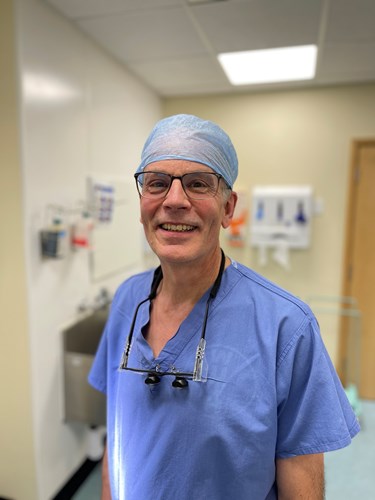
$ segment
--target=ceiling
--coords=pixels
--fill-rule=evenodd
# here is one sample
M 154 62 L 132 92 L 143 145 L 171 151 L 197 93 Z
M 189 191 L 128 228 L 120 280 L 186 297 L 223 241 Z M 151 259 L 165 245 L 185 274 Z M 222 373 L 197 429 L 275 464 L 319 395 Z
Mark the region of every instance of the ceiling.
M 267 88 L 283 88 L 371 82 L 375 82 L 375 0 L 43 0 L 57 9 L 120 61 L 161 96 L 176 96 L 246 91 Z M 216 59 L 217 53 L 301 45 L 316 44 L 318 48 L 318 55 L 316 76 L 313 81 L 235 87 L 230 84 Z

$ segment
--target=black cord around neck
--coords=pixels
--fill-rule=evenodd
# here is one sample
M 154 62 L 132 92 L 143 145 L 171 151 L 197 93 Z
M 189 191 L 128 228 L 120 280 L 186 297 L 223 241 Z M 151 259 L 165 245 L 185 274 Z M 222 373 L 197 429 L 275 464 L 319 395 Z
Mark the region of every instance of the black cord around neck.
M 123 355 L 120 365 L 120 369 L 128 369 L 127 367 L 128 359 L 130 352 L 135 325 L 138 312 L 141 305 L 148 301 L 152 301 L 156 296 L 157 290 L 163 277 L 161 266 L 160 266 L 155 270 L 151 286 L 151 288 L 149 296 L 138 304 L 135 311 Z M 206 304 L 205 314 L 203 323 L 201 339 L 198 349 L 201 343 L 205 342 L 205 336 L 210 304 L 211 302 L 216 296 L 220 287 L 223 274 L 225 267 L 225 254 L 221 248 L 221 262 L 218 274 L 212 287 Z M 200 358 L 203 359 L 204 351 Z M 176 382 L 177 384 L 181 384 L 181 382 Z
M 220 287 L 223 274 L 225 266 L 225 254 L 221 248 L 221 261 L 219 271 L 214 283 L 211 289 L 210 294 L 211 299 L 215 298 Z M 147 299 L 151 301 L 156 297 L 157 290 L 163 278 L 163 274 L 161 266 L 158 266 L 155 271 L 152 282 L 151 287 L 150 293 Z

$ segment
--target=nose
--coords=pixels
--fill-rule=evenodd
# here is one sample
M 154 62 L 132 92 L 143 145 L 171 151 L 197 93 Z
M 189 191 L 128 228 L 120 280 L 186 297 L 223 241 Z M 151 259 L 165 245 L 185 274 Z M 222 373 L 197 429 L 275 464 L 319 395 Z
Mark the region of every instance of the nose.
M 186 206 L 189 204 L 189 200 L 183 188 L 182 184 L 182 180 L 178 178 L 173 179 L 169 190 L 164 200 L 164 205 L 169 206 Z

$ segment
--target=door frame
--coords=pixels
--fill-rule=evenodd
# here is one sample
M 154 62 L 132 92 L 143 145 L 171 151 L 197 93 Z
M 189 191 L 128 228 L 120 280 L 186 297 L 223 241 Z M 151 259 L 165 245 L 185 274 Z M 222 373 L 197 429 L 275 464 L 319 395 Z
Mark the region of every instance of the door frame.
M 345 225 L 344 256 L 342 271 L 342 296 L 346 297 L 350 296 L 351 280 L 351 264 L 353 256 L 353 247 L 354 225 L 356 216 L 355 211 L 357 200 L 358 191 L 356 188 L 356 181 L 358 177 L 359 157 L 361 148 L 368 146 L 375 146 L 375 138 L 369 138 L 367 139 L 356 139 L 352 141 L 349 169 L 347 197 L 347 203 Z M 346 366 L 347 360 L 348 338 L 349 321 L 347 316 L 343 315 L 340 317 L 339 332 L 338 365 L 337 370 L 341 380 L 345 386 L 346 383 Z

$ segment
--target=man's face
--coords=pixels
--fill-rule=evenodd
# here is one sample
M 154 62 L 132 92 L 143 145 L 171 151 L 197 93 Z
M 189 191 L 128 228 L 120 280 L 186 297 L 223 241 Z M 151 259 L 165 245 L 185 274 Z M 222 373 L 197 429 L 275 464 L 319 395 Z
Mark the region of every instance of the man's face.
M 219 239 L 220 227 L 227 228 L 232 217 L 237 197 L 234 192 L 227 193 L 222 187 L 225 183 L 221 180 L 217 194 L 212 198 L 196 200 L 188 198 L 179 179 L 174 180 L 166 197 L 155 200 L 141 197 L 140 203 L 141 211 L 141 221 L 144 227 L 146 237 L 151 247 L 161 262 L 178 263 L 182 264 L 199 260 L 209 262 L 211 257 L 220 246 Z M 210 168 L 199 163 L 182 160 L 164 160 L 149 164 L 144 171 L 154 171 L 167 173 L 177 177 L 186 173 L 202 171 L 213 172 Z

